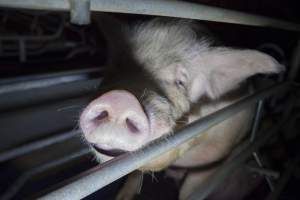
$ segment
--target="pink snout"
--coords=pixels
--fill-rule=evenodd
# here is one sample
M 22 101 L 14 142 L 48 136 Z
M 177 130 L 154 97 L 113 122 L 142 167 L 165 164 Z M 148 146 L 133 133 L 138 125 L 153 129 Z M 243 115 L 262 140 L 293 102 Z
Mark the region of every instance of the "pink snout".
M 127 91 L 123 90 L 112 90 L 112 91 L 105 93 L 101 96 L 90 103 L 85 109 L 81 115 L 80 120 L 80 126 L 86 139 L 100 150 L 111 151 L 121 150 L 128 151 L 136 150 L 138 148 L 144 143 L 149 133 L 149 121 L 141 105 L 135 96 Z

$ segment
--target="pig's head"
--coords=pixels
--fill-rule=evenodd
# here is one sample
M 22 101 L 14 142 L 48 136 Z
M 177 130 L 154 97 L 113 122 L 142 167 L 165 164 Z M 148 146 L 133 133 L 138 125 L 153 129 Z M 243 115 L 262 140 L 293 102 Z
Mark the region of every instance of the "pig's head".
M 192 104 L 197 103 L 203 97 L 215 99 L 235 88 L 248 77 L 258 73 L 275 73 L 282 70 L 282 66 L 273 58 L 263 53 L 253 50 L 240 50 L 222 47 L 212 47 L 207 39 L 199 36 L 193 24 L 189 21 L 167 21 L 156 19 L 132 28 L 129 34 L 119 34 L 119 29 L 108 33 L 108 37 L 117 36 L 116 44 L 124 46 L 112 46 L 115 52 L 111 56 L 110 64 L 113 70 L 108 73 L 102 85 L 110 85 L 101 90 L 99 96 L 86 107 L 80 118 L 80 126 L 86 139 L 94 148 L 97 152 L 96 154 L 105 160 L 125 152 L 137 150 L 148 143 L 171 132 L 182 117 L 189 112 Z

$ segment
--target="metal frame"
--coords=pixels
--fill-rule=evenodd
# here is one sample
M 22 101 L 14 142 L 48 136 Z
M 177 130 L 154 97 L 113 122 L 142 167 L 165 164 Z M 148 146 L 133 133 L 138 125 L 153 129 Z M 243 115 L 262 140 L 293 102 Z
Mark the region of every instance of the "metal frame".
M 71 12 L 72 22 L 80 24 L 84 24 L 89 22 L 89 11 L 96 11 L 126 13 L 175 17 L 221 22 L 254 26 L 269 27 L 292 31 L 300 32 L 300 25 L 286 21 L 219 8 L 192 3 L 176 1 L 123 0 L 86 0 L 81 4 L 79 0 L 29 0 L 25 1 L 21 0 L 0 0 L 0 7 L 20 8 L 33 9 L 62 10 Z M 80 178 L 65 186 L 44 196 L 40 199 L 80 199 L 100 189 L 110 183 L 138 168 L 149 161 L 163 153 L 192 138 L 197 136 L 209 128 L 256 102 L 269 96 L 286 90 L 291 87 L 291 83 L 283 83 L 253 95 L 237 103 L 201 119 L 194 123 L 190 124 L 176 134 L 157 140 L 144 148 L 133 153 L 123 155 L 83 173 Z M 230 171 L 239 166 L 249 156 L 253 155 L 257 162 L 255 151 L 271 136 L 281 128 L 282 122 L 262 137 L 257 139 L 252 136 L 247 148 L 240 154 L 235 157 L 234 162 L 227 163 L 219 170 L 205 187 L 200 189 L 189 198 L 191 199 L 202 199 L 206 197 Z M 291 66 L 288 78 L 291 82 L 295 79 L 300 67 L 300 44 L 299 40 L 292 57 Z M 276 193 L 272 193 L 268 199 L 274 199 L 292 172 L 293 167 L 288 167 L 282 178 L 282 183 L 280 180 L 279 189 Z M 259 111 L 263 103 L 259 103 L 257 115 L 253 128 L 253 133 L 256 132 L 259 120 Z M 79 11 L 82 11 L 82 18 L 77 16 Z M 72 7 L 72 3 L 79 3 Z
M 63 199 L 81 199 L 98 190 L 127 174 L 137 169 L 161 154 L 199 135 L 211 127 L 223 121 L 229 117 L 254 104 L 259 100 L 267 97 L 287 90 L 291 85 L 288 83 L 283 83 L 264 90 L 248 97 L 236 103 L 214 113 L 186 126 L 184 129 L 180 130 L 175 134 L 171 135 L 166 138 L 161 138 L 141 149 L 135 152 L 129 154 L 125 154 L 109 161 L 86 172 L 86 175 L 77 180 L 50 193 L 41 198 L 46 200 Z M 255 142 L 253 145 L 258 146 Z
M 29 153 L 33 151 L 41 149 L 54 144 L 60 143 L 75 137 L 78 136 L 79 136 L 80 131 L 78 130 L 74 130 L 76 131 L 72 131 L 59 134 L 55 136 L 51 136 L 47 138 L 32 142 L 31 143 L 20 146 L 4 152 L 2 153 L 0 153 L 0 163 L 8 160 L 17 158 L 18 157 Z
M 69 155 L 50 162 L 44 164 L 31 169 L 25 172 L 13 182 L 6 192 L 1 196 L 1 200 L 8 200 L 13 198 L 17 193 L 24 185 L 27 181 L 35 175 L 45 171 L 52 168 L 56 167 L 73 160 L 89 154 L 90 153 L 91 153 L 90 149 L 86 148 L 88 149 L 83 149 L 73 153 Z
M 4 79 L 0 80 L 0 95 L 2 95 L 6 93 L 9 93 L 19 91 L 25 91 L 31 89 L 43 88 L 55 85 L 63 84 L 72 82 L 77 81 L 87 80 L 89 79 L 89 75 L 95 73 L 99 73 L 102 71 L 100 67 L 98 68 L 93 68 L 81 70 L 77 70 L 57 73 L 48 74 L 44 75 L 34 75 L 25 77 L 21 77 L 12 79 Z
M 281 193 L 288 182 L 290 177 L 292 176 L 294 172 L 297 168 L 298 163 L 299 165 L 300 157 L 298 153 L 298 156 L 294 159 L 289 161 L 287 164 L 286 168 L 279 181 L 275 188 L 274 192 L 270 193 L 267 197 L 266 200 L 274 200 L 278 199 L 278 198 L 280 194 Z
M 0 0 L 0 7 L 19 8 L 45 10 L 71 11 L 72 15 L 70 16 L 74 16 L 76 11 L 83 11 L 85 12 L 75 14 L 78 15 L 86 16 L 88 11 L 87 7 L 90 2 L 90 10 L 95 11 L 125 13 L 149 15 L 166 16 L 202 20 L 219 22 L 257 26 L 278 28 L 286 30 L 296 31 L 300 31 L 300 25 L 282 20 L 235 11 L 221 8 L 180 1 L 171 1 L 163 0 L 159 1 L 139 0 L 89 0 L 91 1 L 83 0 L 81 5 L 82 9 L 74 9 L 71 5 L 75 0 L 70 1 L 68 0 L 14 0 L 15 1 L 7 0 Z M 83 19 L 84 22 L 89 19 Z

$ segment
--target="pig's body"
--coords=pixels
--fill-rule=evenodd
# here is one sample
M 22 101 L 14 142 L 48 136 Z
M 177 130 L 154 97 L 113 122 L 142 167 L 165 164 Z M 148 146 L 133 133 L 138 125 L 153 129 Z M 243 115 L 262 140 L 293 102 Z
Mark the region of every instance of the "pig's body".
M 92 144 L 96 156 L 101 160 L 105 161 L 125 151 L 133 151 L 164 135 L 175 131 L 179 125 L 189 123 L 237 101 L 248 93 L 247 89 L 237 89 L 240 83 L 250 76 L 259 73 L 272 73 L 279 72 L 282 68 L 280 64 L 268 55 L 252 50 L 239 50 L 222 47 L 212 47 L 211 42 L 203 34 L 203 30 L 196 27 L 191 21 L 179 20 L 168 20 L 155 19 L 134 27 L 127 33 L 122 34 L 116 30 L 104 32 L 107 37 L 117 38 L 117 44 L 124 44 L 124 50 L 111 44 L 112 58 L 109 63 L 116 69 L 107 75 L 107 82 L 113 82 L 113 87 L 103 90 L 101 95 L 90 104 L 81 115 L 80 125 L 88 142 Z M 158 171 L 172 164 L 183 167 L 189 167 L 209 164 L 222 159 L 226 157 L 237 143 L 245 136 L 250 124 L 253 109 L 249 108 L 237 114 L 231 118 L 212 128 L 200 136 L 164 154 L 142 167 L 141 170 Z M 208 171 L 194 174 L 187 177 L 180 193 L 180 199 L 184 199 L 192 192 L 194 188 L 202 184 L 214 171 L 213 169 Z M 128 80 L 130 84 L 125 84 L 114 80 L 118 79 L 117 73 Z M 101 26 L 108 22 L 102 21 Z

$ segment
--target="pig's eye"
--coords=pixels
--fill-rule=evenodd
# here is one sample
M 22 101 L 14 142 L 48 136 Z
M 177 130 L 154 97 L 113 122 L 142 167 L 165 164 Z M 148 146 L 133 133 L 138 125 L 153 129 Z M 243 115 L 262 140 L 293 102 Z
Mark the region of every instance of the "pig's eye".
M 186 89 L 184 82 L 180 80 L 176 80 L 175 83 L 177 87 L 182 89 Z

